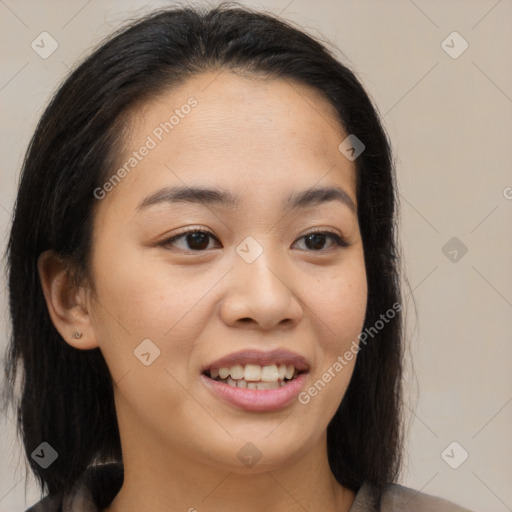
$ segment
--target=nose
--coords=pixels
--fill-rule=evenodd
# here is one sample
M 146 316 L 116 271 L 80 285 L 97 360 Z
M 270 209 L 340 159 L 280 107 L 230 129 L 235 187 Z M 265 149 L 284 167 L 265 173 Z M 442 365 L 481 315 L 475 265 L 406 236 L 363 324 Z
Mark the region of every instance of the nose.
M 225 324 L 233 327 L 245 324 L 265 330 L 270 330 L 278 328 L 291 328 L 299 323 L 303 315 L 303 308 L 295 292 L 296 285 L 291 278 L 290 269 L 286 268 L 283 257 L 271 257 L 270 252 L 263 249 L 262 254 L 253 262 L 249 263 L 237 255 L 234 259 L 234 268 L 228 275 L 228 282 L 225 296 L 220 308 L 220 315 Z

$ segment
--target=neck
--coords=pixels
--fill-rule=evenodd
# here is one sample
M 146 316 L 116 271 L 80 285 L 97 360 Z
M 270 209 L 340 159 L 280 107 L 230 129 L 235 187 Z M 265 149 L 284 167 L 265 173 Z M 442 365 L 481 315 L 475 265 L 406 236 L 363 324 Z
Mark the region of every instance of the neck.
M 258 464 L 243 473 L 191 460 L 180 453 L 152 449 L 147 446 L 132 453 L 123 453 L 124 475 L 123 485 L 111 505 L 102 512 L 132 512 L 143 510 L 158 512 L 187 511 L 192 512 L 224 512 L 228 510 L 243 510 L 247 512 L 259 512 L 263 510 L 270 512 L 303 512 L 307 510 L 321 510 L 325 512 L 348 512 L 354 499 L 354 493 L 337 482 L 328 465 L 326 441 L 325 436 L 314 449 L 292 463 L 282 466 L 275 464 L 268 468 Z M 134 442 L 129 446 L 138 446 Z

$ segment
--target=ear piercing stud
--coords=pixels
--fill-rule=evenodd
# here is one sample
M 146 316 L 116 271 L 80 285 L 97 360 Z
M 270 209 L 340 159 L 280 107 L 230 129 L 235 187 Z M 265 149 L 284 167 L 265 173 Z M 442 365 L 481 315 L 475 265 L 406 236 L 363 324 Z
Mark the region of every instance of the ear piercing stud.
M 82 337 L 82 333 L 80 332 L 75 331 L 74 334 L 74 338 L 76 339 L 80 339 Z

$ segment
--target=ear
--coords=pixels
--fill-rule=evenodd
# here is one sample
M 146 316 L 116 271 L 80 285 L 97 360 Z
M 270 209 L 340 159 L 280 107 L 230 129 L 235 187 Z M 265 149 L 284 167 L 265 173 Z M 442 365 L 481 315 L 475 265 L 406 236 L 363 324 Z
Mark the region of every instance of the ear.
M 77 349 L 88 350 L 98 347 L 90 316 L 88 296 L 89 290 L 83 287 L 77 287 L 71 274 L 68 262 L 52 250 L 42 252 L 38 259 L 38 268 L 40 280 L 50 316 L 55 327 L 67 343 Z M 81 333 L 81 337 L 76 337 L 74 333 Z

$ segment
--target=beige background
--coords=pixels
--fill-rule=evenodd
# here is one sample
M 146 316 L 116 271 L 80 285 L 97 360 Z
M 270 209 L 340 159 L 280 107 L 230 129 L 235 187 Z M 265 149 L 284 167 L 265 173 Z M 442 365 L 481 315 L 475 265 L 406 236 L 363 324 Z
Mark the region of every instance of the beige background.
M 512 2 L 508 0 L 455 1 L 399 0 L 374 1 L 336 0 L 263 0 L 240 3 L 265 8 L 305 27 L 311 34 L 329 39 L 343 52 L 345 61 L 354 67 L 381 111 L 397 157 L 404 257 L 415 303 L 408 294 L 406 304 L 409 321 L 409 343 L 417 378 L 408 373 L 407 382 L 410 431 L 402 483 L 427 493 L 440 495 L 476 511 L 501 512 L 512 510 L 512 342 L 512 187 L 512 85 Z M 35 124 L 51 94 L 72 64 L 127 17 L 133 17 L 167 2 L 117 1 L 28 1 L 0 0 L 0 32 L 2 51 L 0 71 L 1 134 L 0 203 L 0 232 L 4 251 L 22 157 Z M 26 497 L 20 461 L 20 444 L 15 440 L 12 419 L 0 416 L 0 511 L 22 511 L 40 498 L 33 481 L 28 481 Z M 50 32 L 60 46 L 49 58 L 43 59 L 31 49 L 31 43 L 42 31 Z M 470 46 L 457 59 L 447 55 L 441 43 L 456 30 Z M 0 348 L 3 355 L 7 334 L 7 297 L 3 275 L 0 284 L 1 331 Z M 441 250 L 452 237 L 457 237 L 469 251 L 454 263 Z M 467 461 L 453 470 L 440 455 L 453 440 L 459 444 L 446 460 L 458 462 L 464 448 L 469 454 Z M 452 53 L 462 49 L 463 40 L 451 36 L 447 41 Z

